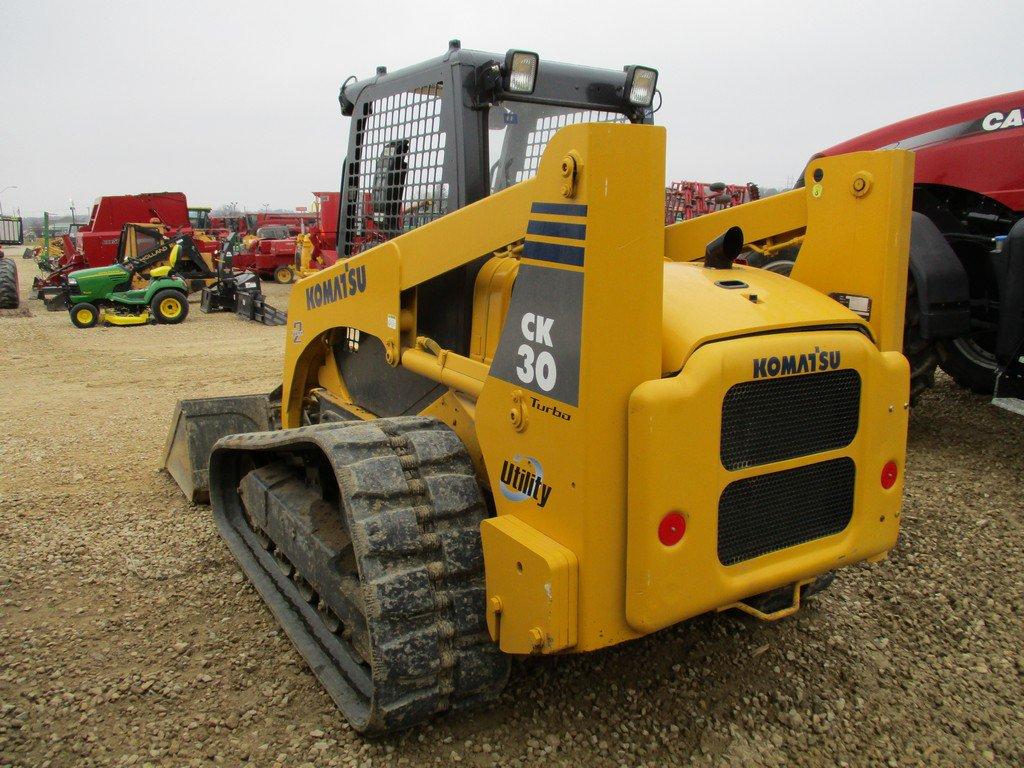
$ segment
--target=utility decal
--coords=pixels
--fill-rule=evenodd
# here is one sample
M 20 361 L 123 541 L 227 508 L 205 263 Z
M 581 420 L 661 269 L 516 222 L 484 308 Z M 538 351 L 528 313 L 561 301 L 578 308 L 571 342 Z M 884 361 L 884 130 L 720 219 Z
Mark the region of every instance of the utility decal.
M 832 370 L 839 368 L 841 364 L 841 354 L 839 350 L 831 351 L 822 350 L 816 346 L 813 352 L 797 355 L 788 355 L 757 358 L 753 360 L 753 379 Z
M 303 335 L 303 325 L 301 321 L 297 320 L 293 324 L 292 333 L 293 343 L 300 343 Z
M 491 370 L 492 376 L 571 406 L 578 405 L 583 273 L 523 263 L 520 268 L 514 288 L 510 306 Z
M 504 460 L 501 471 L 500 482 L 500 491 L 505 498 L 513 502 L 519 502 L 531 500 L 541 509 L 545 506 L 552 492 L 551 486 L 543 482 L 544 473 L 542 465 L 535 457 L 517 455 L 511 460 Z M 521 466 L 525 460 L 527 467 Z
M 531 395 L 530 398 L 530 404 L 532 409 L 536 410 L 549 415 L 555 418 L 566 422 L 570 422 L 572 418 L 571 414 L 561 409 L 555 404 L 548 404 Z
M 350 269 L 346 264 L 345 272 L 318 282 L 305 290 L 307 309 L 311 310 L 332 303 L 343 300 L 351 296 L 364 292 L 367 284 L 366 275 L 366 266 L 362 265 Z

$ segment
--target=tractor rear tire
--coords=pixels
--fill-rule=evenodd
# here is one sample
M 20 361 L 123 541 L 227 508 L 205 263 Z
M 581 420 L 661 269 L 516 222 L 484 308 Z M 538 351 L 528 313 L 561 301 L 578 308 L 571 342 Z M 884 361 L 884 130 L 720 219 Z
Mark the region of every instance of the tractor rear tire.
M 9 258 L 0 256 L 0 309 L 17 309 L 20 304 L 20 295 L 16 263 Z
M 159 291 L 150 302 L 150 308 L 157 323 L 164 324 L 177 324 L 183 322 L 188 314 L 189 306 L 187 298 L 184 293 L 171 288 Z
M 920 327 L 920 311 L 917 288 L 913 275 L 909 273 L 908 278 L 903 345 L 903 353 L 910 365 L 910 404 L 915 405 L 921 394 L 934 386 L 935 371 L 939 360 L 935 343 L 922 337 Z
M 289 284 L 293 282 L 295 277 L 295 274 L 291 267 L 283 266 L 276 269 L 274 273 L 274 281 L 281 284 Z
M 99 318 L 99 311 L 95 305 L 87 302 L 83 302 L 75 305 L 70 310 L 70 316 L 72 324 L 78 328 L 91 328 L 97 325 Z
M 997 373 L 997 363 L 994 355 L 968 336 L 956 339 L 942 341 L 938 347 L 941 368 L 961 387 L 981 395 L 991 396 L 994 392 Z

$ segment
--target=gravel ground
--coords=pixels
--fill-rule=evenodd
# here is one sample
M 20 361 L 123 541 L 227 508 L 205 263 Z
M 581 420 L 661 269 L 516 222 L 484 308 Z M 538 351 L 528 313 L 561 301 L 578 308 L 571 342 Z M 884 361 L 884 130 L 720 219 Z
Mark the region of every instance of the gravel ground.
M 181 397 L 269 391 L 278 381 L 285 329 L 256 326 L 227 315 L 205 316 L 196 310 L 182 326 L 74 330 L 65 313 L 48 313 L 33 300 L 29 316 L 0 316 L 0 364 L 5 382 L 0 399 L 0 766 L 142 765 L 377 766 L 462 763 L 479 766 L 783 765 L 1024 765 L 1024 546 L 1024 423 L 957 389 L 944 376 L 913 414 L 903 532 L 895 554 L 879 565 L 847 568 L 828 591 L 792 619 L 768 626 L 733 614 L 705 616 L 642 640 L 585 656 L 517 661 L 506 693 L 491 708 L 450 717 L 386 740 L 364 741 L 350 730 L 231 560 L 205 508 L 190 506 L 157 468 L 174 401 Z M 283 307 L 285 290 L 272 285 L 272 301 Z M 20 262 L 24 286 L 31 278 L 30 262 Z

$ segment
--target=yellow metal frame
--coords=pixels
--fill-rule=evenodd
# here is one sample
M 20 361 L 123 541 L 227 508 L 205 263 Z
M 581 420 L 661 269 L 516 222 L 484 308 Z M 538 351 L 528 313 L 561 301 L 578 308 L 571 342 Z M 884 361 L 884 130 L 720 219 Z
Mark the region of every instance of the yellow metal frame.
M 497 516 L 482 523 L 490 631 L 503 650 L 514 653 L 593 650 L 629 639 L 697 613 L 735 604 L 754 594 L 799 582 L 836 567 L 879 556 L 896 541 L 902 481 L 885 493 L 878 488 L 877 470 L 888 459 L 904 465 L 908 365 L 900 355 L 909 233 L 912 156 L 905 152 L 862 153 L 821 159 L 809 168 L 806 188 L 664 228 L 664 129 L 655 126 L 590 124 L 563 128 L 552 138 L 533 178 L 298 281 L 290 295 L 282 405 L 282 425 L 297 428 L 310 397 L 324 397 L 362 418 L 375 418 L 351 399 L 330 350 L 351 328 L 381 340 L 388 362 L 448 386 L 447 392 L 423 411 L 450 424 L 468 446 L 483 486 L 491 489 Z M 717 464 L 721 399 L 731 383 L 751 379 L 751 360 L 764 355 L 805 353 L 816 348 L 834 350 L 863 377 L 861 430 L 846 451 L 858 464 L 855 515 L 843 533 L 727 567 L 718 564 L 714 540 L 718 493 L 735 476 Z M 532 312 L 512 317 L 510 306 L 531 300 L 526 284 L 543 287 L 546 282 L 581 286 L 574 389 L 559 400 L 508 375 L 504 343 L 552 327 Z M 476 281 L 471 347 L 465 355 L 440 348 L 416 329 L 417 285 L 490 254 Z M 800 238 L 801 251 L 792 279 L 754 269 L 710 270 L 699 264 L 706 244 L 736 224 L 750 247 L 763 248 Z M 683 508 L 689 526 L 682 545 L 668 549 L 658 542 L 655 523 L 667 509 Z M 827 296 L 833 293 L 864 295 L 873 302 L 870 317 L 859 317 Z M 820 461 L 817 455 L 771 465 L 772 470 Z M 725 291 L 716 283 L 727 278 L 745 281 L 744 290 Z M 579 253 L 586 257 L 552 261 L 539 253 Z

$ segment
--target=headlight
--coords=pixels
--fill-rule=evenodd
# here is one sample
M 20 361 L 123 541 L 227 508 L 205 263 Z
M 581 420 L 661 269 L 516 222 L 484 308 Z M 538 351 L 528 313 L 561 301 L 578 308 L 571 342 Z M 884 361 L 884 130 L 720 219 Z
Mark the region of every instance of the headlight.
M 504 87 L 506 91 L 523 94 L 529 94 L 534 91 L 539 63 L 539 55 L 533 52 L 509 50 L 506 55 L 504 71 Z
M 637 66 L 631 66 L 627 68 L 626 92 L 629 103 L 637 106 L 648 107 L 652 105 L 658 77 L 658 70 Z

